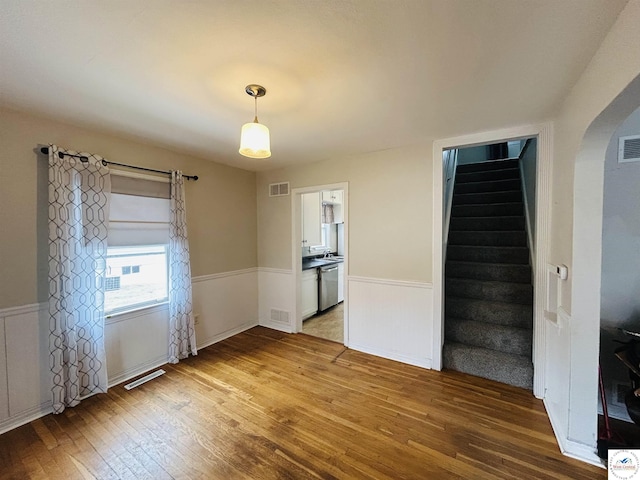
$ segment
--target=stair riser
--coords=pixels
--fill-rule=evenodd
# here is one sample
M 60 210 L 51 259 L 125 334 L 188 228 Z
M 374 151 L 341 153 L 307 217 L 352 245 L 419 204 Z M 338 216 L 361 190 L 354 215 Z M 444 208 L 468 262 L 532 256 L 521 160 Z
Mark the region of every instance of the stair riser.
M 447 249 L 447 260 L 470 262 L 514 264 L 529 265 L 529 253 L 527 247 L 479 247 L 471 246 L 449 245 Z
M 461 205 L 488 204 L 518 202 L 522 202 L 522 195 L 521 191 L 506 191 L 508 192 L 477 193 L 454 195 L 452 203 L 453 206 Z
M 510 265 L 473 262 L 463 262 L 447 261 L 445 268 L 445 274 L 447 278 L 462 278 L 478 280 L 493 281 L 510 282 L 527 284 L 531 284 L 531 269 L 529 265 Z
M 527 247 L 527 242 L 526 233 L 522 231 L 486 232 L 488 231 L 450 231 L 448 238 L 448 245 L 455 245 L 480 246 L 502 246 Z
M 493 170 L 492 171 L 468 173 L 462 173 L 456 172 L 455 182 L 458 184 L 471 182 L 488 181 L 512 179 L 516 179 L 520 180 L 519 170 L 516 168 L 511 169 Z
M 492 161 L 472 164 L 460 165 L 457 166 L 456 171 L 458 173 L 464 173 L 481 172 L 486 171 L 507 169 L 512 168 L 519 168 L 518 160 L 502 160 L 498 161 Z
M 523 203 L 506 203 L 504 204 L 491 204 L 485 205 L 481 204 L 477 205 L 462 205 L 452 207 L 451 214 L 452 217 L 480 217 L 503 216 L 520 216 L 524 215 Z
M 447 297 L 445 301 L 445 317 L 464 319 L 515 327 L 531 329 L 533 321 L 533 309 L 531 305 L 525 305 L 512 303 L 494 302 L 490 302 L 481 300 L 452 297 Z
M 495 192 L 518 190 L 521 188 L 520 179 L 509 179 L 507 180 L 501 180 L 466 183 L 456 183 L 454 193 L 454 195 L 472 193 Z
M 513 355 L 513 362 L 504 353 L 478 349 L 477 347 L 470 347 L 466 348 L 457 344 L 445 344 L 443 351 L 443 361 L 444 367 L 450 369 L 531 390 L 533 381 L 533 368 L 530 362 L 524 361 L 519 356 Z
M 525 222 L 523 217 L 518 217 L 511 216 L 507 217 L 453 217 L 450 221 L 450 232 L 457 231 L 523 231 L 525 227 Z
M 468 281 L 452 278 L 448 278 L 445 283 L 445 295 L 466 298 L 531 305 L 533 302 L 533 291 L 531 285 L 511 283 L 504 283 L 500 282 L 496 283 L 477 281 Z

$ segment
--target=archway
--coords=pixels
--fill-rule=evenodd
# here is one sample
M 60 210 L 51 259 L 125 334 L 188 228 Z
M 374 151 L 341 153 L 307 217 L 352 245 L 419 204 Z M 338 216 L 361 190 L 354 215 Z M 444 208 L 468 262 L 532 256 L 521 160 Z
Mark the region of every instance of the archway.
M 572 257 L 571 324 L 569 351 L 570 372 L 568 390 L 568 408 L 567 439 L 582 442 L 592 438 L 594 450 L 597 436 L 598 355 L 599 349 L 602 225 L 604 162 L 607 147 L 615 130 L 640 104 L 640 76 L 637 76 L 591 123 L 584 135 L 575 161 L 574 174 Z

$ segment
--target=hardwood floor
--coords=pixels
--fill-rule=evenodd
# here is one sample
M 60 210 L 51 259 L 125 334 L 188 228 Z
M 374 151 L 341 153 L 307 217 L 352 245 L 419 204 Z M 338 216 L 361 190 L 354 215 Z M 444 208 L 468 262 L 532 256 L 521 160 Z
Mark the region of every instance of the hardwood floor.
M 541 402 L 528 391 L 455 372 L 437 372 L 414 367 L 349 350 L 338 344 L 305 335 L 289 335 L 258 327 L 200 351 L 198 356 L 164 368 L 168 373 L 128 392 L 120 385 L 56 416 L 50 415 L 0 436 L 0 479 L 52 478 L 197 479 L 449 479 L 525 479 L 529 478 L 586 479 L 606 478 L 606 470 L 561 456 Z

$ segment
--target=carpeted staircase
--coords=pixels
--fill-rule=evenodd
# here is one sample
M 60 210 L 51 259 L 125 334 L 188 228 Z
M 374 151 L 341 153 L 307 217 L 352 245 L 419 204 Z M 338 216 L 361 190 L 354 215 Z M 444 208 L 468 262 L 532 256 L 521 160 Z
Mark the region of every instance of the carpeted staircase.
M 518 160 L 503 160 L 458 166 L 456 173 L 445 270 L 445 339 L 443 359 L 445 368 L 451 369 L 521 387 L 531 389 L 533 380 L 532 345 L 533 292 Z

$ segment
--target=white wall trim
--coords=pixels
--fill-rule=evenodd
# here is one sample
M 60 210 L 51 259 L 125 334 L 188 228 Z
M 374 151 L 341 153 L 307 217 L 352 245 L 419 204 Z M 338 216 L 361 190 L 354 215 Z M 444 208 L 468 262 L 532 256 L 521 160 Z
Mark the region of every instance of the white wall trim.
M 553 147 L 553 126 L 551 122 L 534 125 L 528 125 L 437 140 L 433 144 L 432 162 L 433 172 L 433 276 L 433 312 L 434 316 L 433 329 L 433 368 L 438 370 L 442 369 L 442 347 L 444 339 L 444 318 L 443 297 L 444 291 L 443 238 L 443 165 L 442 154 L 443 150 L 532 137 L 537 137 L 538 154 L 536 188 L 536 263 L 534 267 L 534 327 L 533 349 L 534 379 L 533 392 L 536 397 L 542 398 L 544 394 L 545 353 L 544 342 L 546 321 L 544 315 L 544 303 L 546 295 L 546 268 L 548 252 L 551 201 L 550 197 L 551 175 L 551 163 Z
M 120 373 L 109 380 L 108 388 L 111 388 L 119 384 L 132 379 L 144 373 L 164 365 L 168 364 L 168 355 L 162 355 L 142 364 L 136 365 L 134 368 L 128 369 Z
M 205 275 L 197 276 L 192 277 L 192 283 L 195 283 L 212 280 L 233 276 L 242 275 L 257 272 L 259 268 L 255 267 L 245 269 L 237 270 Z
M 358 343 L 351 343 L 349 348 L 357 351 L 392 360 L 411 365 L 428 369 L 432 369 L 432 363 L 431 359 L 420 359 L 410 356 L 401 354 L 397 352 L 381 348 L 377 348 Z
M 120 313 L 113 314 L 105 316 L 105 325 L 109 325 L 129 320 L 138 317 L 145 316 L 153 314 L 164 311 L 169 309 L 169 301 L 160 304 L 154 305 L 133 310 Z
M 293 270 L 286 269 L 282 269 L 267 267 L 259 267 L 258 270 L 259 272 L 274 273 L 278 274 L 289 275 L 293 274 Z
M 2 434 L 38 419 L 53 412 L 51 400 L 50 401 L 21 412 L 1 422 L 0 423 L 0 434 Z
M 214 344 L 238 334 L 250 329 L 254 327 L 260 325 L 257 319 L 239 326 L 210 337 L 199 342 L 197 347 L 199 351 L 200 350 L 208 347 Z
M 573 441 L 567 438 L 567 432 L 556 419 L 553 411 L 547 403 L 547 399 L 543 399 L 543 403 L 549 419 L 561 453 L 566 456 L 594 465 L 605 469 L 603 462 L 597 455 L 595 447 Z
M 433 289 L 433 283 L 423 282 L 409 281 L 399 280 L 385 279 L 369 277 L 353 276 L 348 276 L 347 279 L 349 281 L 354 281 L 366 283 L 371 283 L 387 285 L 395 286 L 408 287 L 418 288 Z
M 557 310 L 556 326 L 559 330 L 566 329 L 570 324 L 571 320 L 571 316 L 561 305 Z
M 0 318 L 18 315 L 33 313 L 38 312 L 42 310 L 46 310 L 48 307 L 48 302 L 44 302 L 40 303 L 37 303 L 19 306 L 0 309 Z

